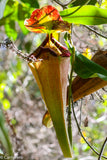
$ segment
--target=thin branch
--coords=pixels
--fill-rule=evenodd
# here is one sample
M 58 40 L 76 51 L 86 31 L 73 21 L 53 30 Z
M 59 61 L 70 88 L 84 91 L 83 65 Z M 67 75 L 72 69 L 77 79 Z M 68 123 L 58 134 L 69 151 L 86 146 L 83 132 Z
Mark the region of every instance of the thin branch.
M 69 139 L 72 147 L 72 122 L 71 122 L 71 113 L 73 112 L 71 111 L 71 86 L 72 86 L 72 80 L 71 80 L 72 76 L 70 75 L 70 77 L 67 78 L 69 79 L 69 94 L 68 94 L 68 115 L 67 115 L 67 120 L 68 120 L 68 135 L 69 135 Z M 72 72 L 72 71 L 71 71 Z M 72 73 L 71 74 L 72 74 Z
M 101 89 L 106 92 L 107 92 L 107 90 L 104 88 Z
M 80 110 L 80 126 L 81 124 L 81 120 L 82 120 L 81 116 L 82 112 L 82 100 L 81 98 Z
M 7 48 L 11 49 L 11 50 L 17 54 L 17 55 L 23 59 L 28 62 L 32 62 L 39 61 L 39 59 L 37 60 L 33 55 L 29 57 L 29 54 L 28 53 L 22 54 L 24 53 L 20 50 L 18 50 L 18 49 L 15 45 L 11 40 L 7 38 L 7 39 L 2 42 L 0 42 L 0 47 Z
M 96 95 L 99 97 L 100 101 L 100 102 L 104 102 L 104 100 L 101 95 L 97 92 L 96 91 Z
M 74 118 L 76 122 L 77 127 L 81 136 L 91 149 L 98 155 L 100 155 L 91 145 L 86 139 L 83 135 L 80 127 L 77 119 L 76 116 L 73 103 L 73 96 L 72 98 L 72 109 L 74 117 Z M 106 159 L 107 159 L 107 157 L 106 157 L 102 155 L 100 156 Z
M 16 52 L 16 54 L 22 58 L 27 61 L 29 61 L 28 55 L 27 52 L 25 56 L 20 49 L 19 51 L 18 49 L 12 41 L 7 38 L 7 39 L 0 43 L 0 47 L 7 48 L 11 49 L 12 50 L 15 52 Z
M 64 7 L 68 6 L 69 4 L 75 2 L 77 0 L 70 0 L 70 1 L 63 4 L 61 1 L 57 0 L 52 0 L 54 1 L 61 6 Z
M 86 25 L 83 26 L 88 29 L 98 35 L 106 39 L 107 39 L 107 35 L 106 37 L 105 35 L 100 33 L 92 28 Z
M 61 17 L 64 17 L 69 16 L 73 14 L 79 10 L 85 5 L 87 5 L 90 1 L 91 0 L 87 0 L 85 3 L 77 7 L 79 8 L 76 9 L 72 12 Z M 66 6 L 62 6 L 64 10 L 64 7 L 66 7 Z M 74 0 L 72 3 L 75 2 Z M 61 5 L 61 4 L 60 3 L 60 5 Z
M 68 133 L 71 145 L 72 145 L 72 129 L 71 116 L 72 111 L 71 110 L 72 107 L 71 106 L 72 92 L 71 88 L 72 86 L 72 80 L 74 67 L 75 55 L 75 49 L 73 49 L 72 56 L 71 69 L 70 75 L 69 78 L 69 88 L 68 101 L 68 118 L 67 116 L 68 122 Z M 71 39 L 71 34 L 70 36 L 69 39 L 70 37 L 70 41 L 72 44 Z
M 102 155 L 106 144 L 107 142 L 107 136 L 103 144 L 99 155 L 98 160 L 101 160 Z

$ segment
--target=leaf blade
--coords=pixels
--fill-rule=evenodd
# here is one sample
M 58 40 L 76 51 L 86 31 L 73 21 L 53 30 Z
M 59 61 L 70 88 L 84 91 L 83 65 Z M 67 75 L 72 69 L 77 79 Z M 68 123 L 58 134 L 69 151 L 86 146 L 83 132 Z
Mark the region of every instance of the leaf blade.
M 103 80 L 106 81 L 107 81 L 107 70 L 105 68 L 91 60 L 90 60 L 78 52 L 76 50 L 75 55 L 74 70 L 81 78 L 85 79 L 89 78 L 98 77 Z M 68 48 L 71 53 L 71 62 L 72 60 L 72 55 L 73 57 L 72 51 L 73 53 L 73 45 L 72 47 L 67 38 L 67 35 L 65 35 L 65 42 Z
M 61 11 L 60 10 L 60 14 L 64 21 L 68 21 L 66 22 L 70 23 L 82 24 L 87 25 L 95 25 L 106 24 L 107 22 L 107 9 L 103 9 L 90 5 L 87 5 L 83 6 L 74 7 Z
M 76 52 L 75 58 L 74 71 L 82 78 L 86 79 L 90 77 L 90 78 L 93 77 L 98 77 L 102 79 L 103 80 L 107 81 L 107 70 L 101 66 L 94 62 L 88 59 L 84 56 L 81 54 Z

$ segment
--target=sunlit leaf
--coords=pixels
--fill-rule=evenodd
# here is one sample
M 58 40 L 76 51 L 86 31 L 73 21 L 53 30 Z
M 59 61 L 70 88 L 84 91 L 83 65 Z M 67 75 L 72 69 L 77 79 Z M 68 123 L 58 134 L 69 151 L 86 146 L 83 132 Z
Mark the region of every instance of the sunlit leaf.
M 107 0 L 103 0 L 101 6 L 103 8 L 107 9 Z
M 104 100 L 103 105 L 107 107 L 107 100 Z
M 3 103 L 3 106 L 5 110 L 9 109 L 11 106 L 9 101 L 7 100 L 9 99 L 4 99 L 2 103 Z
M 92 58 L 92 54 L 90 49 L 89 48 L 85 48 L 87 49 L 81 54 L 84 55 L 86 58 L 91 59 Z
M 107 94 L 105 94 L 101 97 L 104 97 L 102 98 L 107 100 Z
M 60 14 L 64 21 L 66 21 L 70 23 L 82 24 L 87 25 L 95 25 L 106 24 L 107 22 L 107 9 L 103 9 L 90 5 L 84 5 L 86 6 L 71 7 L 73 8 L 66 9 L 62 11 L 60 11 Z
M 106 112 L 106 109 L 104 104 L 107 104 L 107 101 L 103 102 L 103 106 L 100 105 L 97 107 L 97 116 L 102 114 L 101 114 Z M 106 102 L 106 103 L 105 102 Z M 106 106 L 107 106 L 107 105 Z
M 3 92 L 0 91 L 0 100 L 3 99 L 4 95 Z
M 0 91 L 3 91 L 5 89 L 6 85 L 5 83 L 1 83 L 0 86 Z
M 104 42 L 101 38 L 98 42 L 99 46 L 102 47 L 104 46 Z
M 58 10 L 54 7 L 49 5 L 50 6 L 46 6 L 40 9 L 37 9 L 32 12 L 30 19 L 26 19 L 24 23 L 24 24 L 28 30 L 29 30 L 36 33 L 47 32 L 57 31 L 61 31 L 70 30 L 70 24 L 67 24 L 69 23 L 63 21 L 59 14 Z
M 80 53 L 76 51 L 75 54 L 74 70 L 80 77 L 84 79 L 97 77 L 101 78 L 103 80 L 107 81 L 107 70 L 101 66 L 91 60 L 88 59 Z M 67 36 L 65 36 L 65 43 L 66 43 L 68 48 L 71 53 L 71 61 L 72 59 L 72 50 L 73 48 L 67 39 Z
M 21 31 L 22 31 L 24 35 L 28 34 L 28 30 L 24 27 L 23 23 L 24 22 L 20 20 L 19 22 L 18 20 L 19 27 L 20 25 Z
M 81 54 L 77 52 L 76 51 L 75 60 L 74 69 L 75 71 L 80 77 L 85 78 L 94 77 L 98 77 L 102 79 L 107 81 L 107 70 L 101 66 L 90 60 L 85 57 Z
M 5 24 L 5 30 L 8 37 L 14 40 L 17 38 L 17 32 L 15 28 L 15 21 L 12 20 L 10 21 L 9 22 Z

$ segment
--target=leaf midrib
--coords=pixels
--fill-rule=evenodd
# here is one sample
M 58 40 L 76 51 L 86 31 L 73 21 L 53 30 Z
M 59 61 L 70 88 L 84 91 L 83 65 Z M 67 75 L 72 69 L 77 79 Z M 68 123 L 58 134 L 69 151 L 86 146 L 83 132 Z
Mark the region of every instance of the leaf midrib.
M 69 18 L 82 18 L 80 17 L 85 18 L 87 17 L 92 18 L 96 18 L 103 19 L 107 19 L 107 17 L 103 17 L 95 16 L 70 16 L 66 17 L 66 15 L 62 16 L 61 17 L 65 18 L 63 17 Z

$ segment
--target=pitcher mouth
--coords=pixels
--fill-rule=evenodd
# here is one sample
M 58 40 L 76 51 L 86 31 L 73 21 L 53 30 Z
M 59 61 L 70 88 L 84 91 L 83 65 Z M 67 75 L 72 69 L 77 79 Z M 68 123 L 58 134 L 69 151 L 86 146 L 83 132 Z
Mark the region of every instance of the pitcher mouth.
M 40 46 L 35 50 L 34 51 L 34 52 L 29 55 L 29 58 L 32 59 L 33 62 L 45 60 L 50 60 L 48 59 L 52 56 L 57 57 L 70 57 L 71 54 L 67 48 L 62 45 L 57 41 L 53 38 L 52 34 L 48 35 L 47 36 Z

